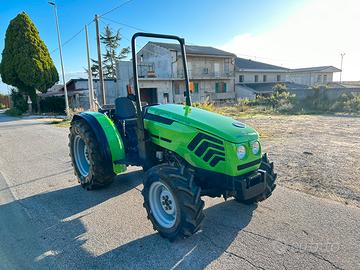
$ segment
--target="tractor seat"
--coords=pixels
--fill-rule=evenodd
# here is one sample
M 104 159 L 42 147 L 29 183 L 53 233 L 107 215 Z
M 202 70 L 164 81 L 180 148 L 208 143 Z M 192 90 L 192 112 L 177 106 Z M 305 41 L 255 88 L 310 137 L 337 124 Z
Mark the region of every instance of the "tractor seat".
M 135 105 L 131 100 L 126 97 L 120 97 L 115 99 L 115 116 L 117 120 L 125 121 L 136 120 L 136 110 Z

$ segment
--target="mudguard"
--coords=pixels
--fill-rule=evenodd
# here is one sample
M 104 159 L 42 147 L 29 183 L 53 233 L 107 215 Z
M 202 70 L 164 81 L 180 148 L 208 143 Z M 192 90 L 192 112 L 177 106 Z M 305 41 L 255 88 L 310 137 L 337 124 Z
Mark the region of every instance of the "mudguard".
M 115 161 L 124 160 L 125 158 L 125 150 L 123 142 L 121 137 L 116 127 L 109 117 L 104 114 L 97 112 L 83 112 L 74 116 L 72 121 L 79 119 L 86 121 L 93 131 L 95 135 L 100 146 L 101 152 L 99 153 L 102 157 L 105 162 L 110 162 L 112 165 L 114 173 L 118 174 L 126 171 L 126 165 L 120 164 L 115 164 Z

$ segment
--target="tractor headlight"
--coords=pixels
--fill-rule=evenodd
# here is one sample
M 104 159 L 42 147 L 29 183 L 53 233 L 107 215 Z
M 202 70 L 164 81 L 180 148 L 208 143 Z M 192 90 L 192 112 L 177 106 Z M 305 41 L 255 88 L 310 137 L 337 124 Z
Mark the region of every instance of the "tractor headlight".
M 256 155 L 258 154 L 260 149 L 260 145 L 258 141 L 254 141 L 256 142 L 253 142 L 252 147 L 252 152 L 255 156 Z
M 246 153 L 246 149 L 244 145 L 241 145 L 237 147 L 237 156 L 239 159 L 243 159 L 245 157 Z

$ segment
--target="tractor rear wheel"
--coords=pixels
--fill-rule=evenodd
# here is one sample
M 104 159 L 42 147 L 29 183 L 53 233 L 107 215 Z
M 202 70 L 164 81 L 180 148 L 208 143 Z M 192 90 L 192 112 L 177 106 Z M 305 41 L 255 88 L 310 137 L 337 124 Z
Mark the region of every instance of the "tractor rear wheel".
M 144 199 L 144 206 L 147 212 L 148 216 L 153 225 L 154 229 L 158 231 L 161 236 L 172 241 L 181 238 L 185 238 L 190 236 L 199 230 L 204 216 L 203 212 L 204 204 L 200 196 L 201 190 L 194 181 L 194 175 L 190 170 L 184 167 L 180 168 L 167 164 L 161 164 L 149 169 L 146 173 L 144 183 L 144 188 L 142 192 Z
M 69 141 L 70 155 L 75 174 L 77 177 L 82 187 L 89 190 L 101 187 L 111 183 L 115 175 L 110 164 L 105 164 L 104 160 L 101 156 L 98 142 L 94 133 L 87 123 L 83 120 L 79 119 L 72 122 L 70 128 Z
M 277 175 L 274 171 L 274 167 L 273 162 L 270 162 L 268 158 L 266 152 L 262 157 L 260 168 L 262 170 L 266 171 L 267 173 L 267 179 L 266 187 L 265 191 L 261 194 L 253 198 L 246 200 L 242 200 L 235 196 L 235 199 L 239 202 L 246 204 L 251 204 L 263 201 L 272 195 L 272 193 L 276 185 L 275 183 Z

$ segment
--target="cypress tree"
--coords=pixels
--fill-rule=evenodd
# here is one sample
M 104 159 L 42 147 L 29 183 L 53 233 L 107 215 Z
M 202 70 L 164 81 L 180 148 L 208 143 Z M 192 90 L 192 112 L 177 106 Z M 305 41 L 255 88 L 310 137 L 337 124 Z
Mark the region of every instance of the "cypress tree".
M 44 93 L 59 80 L 59 76 L 45 44 L 40 38 L 38 30 L 28 15 L 24 11 L 15 17 L 10 23 L 7 29 L 5 39 L 5 46 L 2 55 L 2 59 L 0 65 L 0 72 L 2 79 L 2 81 L 17 88 L 19 92 L 25 95 L 29 95 L 34 105 L 36 105 L 36 89 Z

